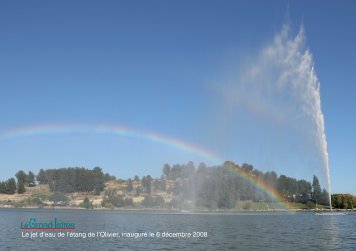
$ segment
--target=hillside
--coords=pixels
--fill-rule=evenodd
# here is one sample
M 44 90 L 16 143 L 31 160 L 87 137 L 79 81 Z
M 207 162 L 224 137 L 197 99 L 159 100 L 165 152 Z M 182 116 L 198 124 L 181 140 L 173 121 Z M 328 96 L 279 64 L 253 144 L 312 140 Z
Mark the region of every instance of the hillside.
M 299 180 L 283 175 L 278 176 L 275 172 L 262 172 L 247 163 L 240 166 L 227 160 L 222 166 L 208 167 L 201 163 L 196 170 L 192 161 L 185 165 L 176 164 L 172 167 L 167 164 L 163 166 L 161 178 L 153 178 L 149 175 L 140 178 L 136 175 L 133 179 L 122 180 L 103 172 L 100 167 L 89 169 L 74 167 L 42 170 L 35 176 L 31 171 L 27 174 L 21 170 L 16 174 L 17 184 L 13 178 L 6 181 L 0 182 L 0 207 L 78 208 L 113 209 L 153 209 L 176 210 L 269 210 L 302 209 L 323 208 L 328 205 L 328 192 L 320 187 L 318 179 L 314 174 L 312 183 L 305 180 Z M 336 205 L 340 205 L 344 208 L 351 208 L 356 204 L 351 197 L 343 196 L 332 201 Z
M 150 195 L 146 193 L 137 194 L 136 192 L 142 185 L 142 181 L 133 181 L 133 188 L 135 192 L 128 193 L 126 190 L 128 186 L 128 181 L 120 181 L 120 182 L 112 180 L 105 183 L 105 189 L 98 196 L 88 192 L 83 192 L 63 193 L 63 195 L 67 197 L 68 201 L 56 201 L 50 200 L 51 194 L 52 196 L 56 193 L 51 192 L 48 184 L 42 184 L 32 187 L 26 187 L 26 192 L 22 194 L 14 193 L 16 194 L 0 194 L 0 207 L 33 207 L 50 208 L 55 207 L 74 208 L 78 208 L 85 198 L 87 197 L 92 204 L 94 208 L 105 208 L 102 204 L 104 198 L 106 198 L 108 193 L 114 193 L 114 197 L 121 198 L 132 199 L 133 205 L 121 206 L 127 208 L 140 208 L 140 203 L 148 196 L 155 198 L 156 197 L 163 198 L 164 202 L 168 203 L 172 201 L 172 196 L 166 192 L 159 191 L 154 189 Z M 116 207 L 113 206 L 109 208 Z

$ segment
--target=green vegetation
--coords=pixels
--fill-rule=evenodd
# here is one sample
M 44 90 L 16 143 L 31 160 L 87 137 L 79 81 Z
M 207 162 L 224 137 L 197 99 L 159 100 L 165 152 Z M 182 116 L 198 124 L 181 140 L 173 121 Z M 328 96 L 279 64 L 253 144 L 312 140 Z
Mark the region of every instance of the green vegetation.
M 126 192 L 131 193 L 133 190 L 133 183 L 131 179 L 128 179 L 128 184 L 126 188 Z
M 144 193 L 151 194 L 152 190 L 152 180 L 153 180 L 151 176 L 149 175 L 145 176 L 143 176 L 141 182 L 143 190 Z
M 81 167 L 40 170 L 37 175 L 30 171 L 26 174 L 22 169 L 16 173 L 17 183 L 14 178 L 9 179 L 0 183 L 0 193 L 6 194 L 25 193 L 28 188 L 29 192 L 14 200 L 0 201 L 1 205 L 18 207 L 25 206 L 78 206 L 89 209 L 94 207 L 113 208 L 167 208 L 171 209 L 200 210 L 267 210 L 280 209 L 281 205 L 271 198 L 270 192 L 277 193 L 294 208 L 301 209 L 323 208 L 328 205 L 329 199 L 327 191 L 321 188 L 318 178 L 314 175 L 311 182 L 303 179 L 299 180 L 285 175 L 277 175 L 274 171 L 264 172 L 259 171 L 249 164 L 238 165 L 230 161 L 226 161 L 222 166 L 207 167 L 203 162 L 196 169 L 192 161 L 186 164 L 176 164 L 172 166 L 165 164 L 162 169 L 162 175 L 159 179 L 146 175 L 141 178 L 136 175 L 131 179 L 124 180 L 103 172 L 100 167 L 96 167 L 91 170 Z M 332 202 L 334 208 L 349 209 L 353 208 L 356 203 L 354 196 L 345 194 L 333 195 Z M 81 199 L 85 196 L 84 200 L 78 205 L 78 197 Z M 42 185 L 39 189 L 35 188 L 38 184 Z M 264 190 L 258 187 L 268 187 Z
M 33 172 L 29 171 L 28 175 L 26 177 L 26 183 L 29 185 L 34 183 L 35 181 L 35 176 Z
M 39 208 L 43 207 L 44 204 L 40 197 L 34 196 L 29 197 L 27 200 L 25 200 L 26 205 L 28 206 L 32 206 L 41 207 Z
M 240 166 L 232 162 L 225 162 L 224 166 L 212 167 L 208 167 L 201 163 L 196 171 L 193 164 L 194 163 L 190 162 L 186 165 L 175 165 L 171 168 L 167 163 L 163 168 L 163 176 L 165 181 L 174 181 L 175 186 L 169 186 L 167 191 L 180 198 L 184 201 L 191 201 L 194 199 L 196 208 L 221 209 L 229 209 L 236 208 L 236 204 L 241 201 L 260 202 L 266 203 L 273 202 L 271 198 L 266 192 L 256 188 L 256 184 L 247 180 L 254 180 L 260 184 L 268 184 L 270 190 L 274 190 L 280 194 L 285 200 L 291 203 L 307 203 L 328 205 L 328 194 L 326 190 L 321 191 L 318 179 L 315 175 L 313 178 L 313 185 L 309 182 L 305 180 L 299 180 L 282 175 L 278 176 L 274 171 L 264 173 L 253 168 L 253 166 L 248 164 L 244 164 Z M 244 207 L 249 210 L 250 206 L 247 202 Z
M 109 208 L 113 208 L 118 207 L 116 208 L 123 207 L 131 207 L 133 206 L 133 202 L 132 198 L 124 198 L 124 196 L 120 195 L 118 195 L 116 190 L 111 189 L 106 191 L 103 199 L 101 203 L 102 207 Z
M 59 192 L 56 192 L 48 196 L 48 200 L 53 202 L 56 203 L 65 203 L 65 204 L 69 202 L 69 198 L 64 194 Z
M 352 209 L 356 207 L 356 196 L 355 196 L 348 194 L 334 194 L 331 196 L 332 204 L 333 208 L 340 209 Z
M 164 207 L 164 201 L 163 197 L 159 196 L 153 196 L 147 195 L 141 203 L 141 207 L 142 206 L 146 208 L 159 208 Z
M 92 170 L 77 167 L 75 168 L 49 169 L 44 171 L 40 171 L 38 178 L 40 180 L 40 184 L 48 184 L 52 192 L 61 192 L 65 193 L 78 192 L 92 192 L 95 194 L 99 194 L 104 188 L 104 184 L 105 180 L 104 175 L 100 167 L 96 167 Z
M 15 175 L 18 181 L 17 184 L 17 192 L 20 194 L 25 192 L 26 191 L 25 187 L 26 177 L 26 173 L 23 171 L 21 170 Z
M 48 181 L 46 173 L 43 169 L 40 169 L 40 170 L 37 176 L 37 180 L 39 183 L 40 184 L 48 184 Z
M 16 191 L 16 182 L 14 178 L 11 178 L 5 181 L 1 182 L 0 183 L 0 193 L 9 194 L 14 194 Z
M 81 202 L 79 206 L 87 209 L 91 209 L 95 207 L 93 205 L 92 203 L 89 199 L 88 197 L 85 197 L 83 200 L 82 204 Z

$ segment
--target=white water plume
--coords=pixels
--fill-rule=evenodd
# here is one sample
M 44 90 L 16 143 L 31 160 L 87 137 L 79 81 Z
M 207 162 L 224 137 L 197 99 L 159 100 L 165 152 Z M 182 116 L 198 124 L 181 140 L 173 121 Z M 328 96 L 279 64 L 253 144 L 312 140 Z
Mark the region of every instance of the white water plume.
M 260 118 L 258 123 L 266 123 L 255 130 L 247 126 L 245 131 L 254 131 L 250 134 L 257 138 L 254 148 L 258 146 L 265 134 L 270 134 L 268 141 L 276 141 L 276 137 L 285 142 L 279 146 L 282 150 L 288 144 L 284 143 L 294 138 L 290 135 L 291 130 L 287 130 L 287 134 L 280 136 L 285 127 L 293 128 L 296 138 L 303 134 L 304 140 L 299 139 L 299 145 L 310 145 L 318 156 L 318 160 L 324 171 L 326 178 L 329 195 L 331 194 L 331 186 L 328 155 L 323 113 L 321 108 L 320 85 L 314 66 L 313 57 L 309 49 L 305 49 L 305 34 L 302 26 L 295 38 L 290 36 L 289 26 L 285 25 L 269 44 L 262 49 L 256 60 L 252 60 L 252 64 L 228 81 L 221 87 L 226 105 L 229 109 L 224 113 L 225 124 L 239 124 L 253 114 Z M 306 155 L 315 155 L 309 151 L 304 149 Z M 233 119 L 240 112 L 239 120 L 233 121 Z M 268 124 L 263 121 L 273 120 L 273 124 Z M 268 126 L 274 130 L 272 134 Z M 231 128 L 225 131 L 231 132 Z M 267 143 L 265 148 L 269 148 Z M 261 135 L 256 136 L 259 132 Z

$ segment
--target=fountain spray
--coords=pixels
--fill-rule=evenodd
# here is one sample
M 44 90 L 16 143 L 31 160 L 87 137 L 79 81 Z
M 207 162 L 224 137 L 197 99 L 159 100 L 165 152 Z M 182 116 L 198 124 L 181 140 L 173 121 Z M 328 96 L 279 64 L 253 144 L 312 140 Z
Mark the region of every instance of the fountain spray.
M 276 126 L 274 129 L 265 129 L 263 119 L 273 120 L 272 123 L 285 125 L 285 128 L 289 128 L 303 135 L 304 142 L 296 139 L 303 149 L 307 143 L 312 148 L 306 154 L 313 157 L 317 155 L 318 161 L 318 167 L 323 170 L 326 177 L 327 187 L 329 195 L 329 203 L 331 211 L 331 185 L 327 144 L 324 121 L 324 117 L 321 106 L 320 84 L 314 66 L 314 62 L 312 54 L 309 49 L 305 48 L 305 33 L 302 25 L 295 37 L 290 36 L 290 25 L 284 25 L 281 31 L 274 36 L 273 40 L 264 47 L 258 55 L 257 59 L 239 74 L 237 78 L 226 84 L 225 89 L 224 97 L 230 108 L 230 114 L 225 114 L 224 118 L 236 116 L 236 111 L 246 110 L 250 113 L 254 113 L 258 117 L 264 118 L 258 122 L 253 124 L 261 124 L 260 130 L 275 137 L 268 141 L 265 149 L 272 147 L 270 141 L 277 141 L 280 132 Z M 282 144 L 278 150 L 286 148 L 287 144 L 294 145 L 296 140 L 292 139 L 290 135 L 284 135 L 288 142 L 280 142 Z M 262 144 L 259 136 L 255 144 Z M 242 118 L 246 120 L 246 116 Z

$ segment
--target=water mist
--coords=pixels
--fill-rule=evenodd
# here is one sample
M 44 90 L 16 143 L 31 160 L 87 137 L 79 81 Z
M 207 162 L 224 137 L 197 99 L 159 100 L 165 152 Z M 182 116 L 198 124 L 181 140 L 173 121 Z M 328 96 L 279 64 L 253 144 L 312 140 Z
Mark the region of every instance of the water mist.
M 262 146 L 264 152 L 273 147 L 278 155 L 283 155 L 280 151 L 294 152 L 285 146 L 295 144 L 305 151 L 304 154 L 318 159 L 317 167 L 325 176 L 326 184 L 329 195 L 329 202 L 331 210 L 331 185 L 327 144 L 324 122 L 324 118 L 321 107 L 320 84 L 314 66 L 313 57 L 309 49 L 305 48 L 305 34 L 302 26 L 296 36 L 292 38 L 289 25 L 284 25 L 281 31 L 274 36 L 273 40 L 262 49 L 255 59 L 250 59 L 249 65 L 239 66 L 239 74 L 214 87 L 222 94 L 225 109 L 220 116 L 219 122 L 232 127 L 224 130 L 228 132 L 226 138 L 230 138 L 234 143 L 238 142 L 242 145 L 250 144 L 250 149 L 255 150 Z M 245 134 L 250 132 L 250 137 L 234 138 L 230 135 L 240 133 L 235 131 L 241 131 Z M 247 126 L 241 130 L 241 124 L 253 116 L 257 119 L 246 122 Z M 305 150 L 305 146 L 313 150 Z M 283 130 L 288 131 L 282 136 Z M 298 162 L 301 156 L 296 156 Z M 251 143 L 254 136 L 256 141 Z M 260 157 L 261 153 L 254 153 Z M 266 144 L 263 146 L 264 137 Z M 279 146 L 277 142 L 282 142 Z M 236 129 L 239 125 L 239 130 Z

